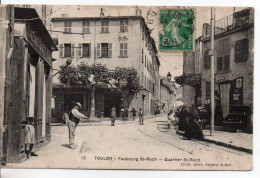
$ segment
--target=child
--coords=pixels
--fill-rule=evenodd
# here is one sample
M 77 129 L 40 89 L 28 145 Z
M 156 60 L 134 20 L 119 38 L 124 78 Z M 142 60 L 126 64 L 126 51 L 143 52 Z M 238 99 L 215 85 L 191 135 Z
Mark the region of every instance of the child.
M 140 108 L 139 113 L 139 119 L 140 125 L 144 125 L 143 122 L 143 113 L 142 108 Z
M 33 147 L 36 142 L 35 135 L 35 129 L 33 125 L 34 121 L 34 117 L 27 117 L 26 120 L 27 124 L 26 122 L 25 129 L 25 152 L 27 156 L 28 159 L 31 156 L 38 156 L 38 155 L 32 152 Z

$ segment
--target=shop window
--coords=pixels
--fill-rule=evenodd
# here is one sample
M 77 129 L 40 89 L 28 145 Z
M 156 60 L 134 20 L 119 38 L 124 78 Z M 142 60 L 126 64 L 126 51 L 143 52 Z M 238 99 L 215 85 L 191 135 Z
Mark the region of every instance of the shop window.
M 64 22 L 64 32 L 69 33 L 71 32 L 71 28 L 72 24 L 71 22 Z
M 90 33 L 90 22 L 88 21 L 83 21 L 82 24 L 82 32 L 85 33 Z
M 235 42 L 234 48 L 234 52 L 235 62 L 238 63 L 246 62 L 248 60 L 249 54 L 249 40 L 247 39 L 241 39 L 243 40 L 239 40 Z
M 128 20 L 121 20 L 120 23 L 120 32 L 124 33 L 122 32 L 128 32 Z
M 108 33 L 109 31 L 109 22 L 110 21 L 104 20 L 102 21 L 101 22 L 101 33 Z
M 128 48 L 127 47 L 127 43 L 120 43 L 120 56 L 118 57 L 127 57 L 128 53 L 127 52 Z
M 204 56 L 204 69 L 210 69 L 211 61 L 210 62 L 211 59 L 209 55 L 209 51 L 210 51 L 208 48 L 206 51 L 205 49 Z

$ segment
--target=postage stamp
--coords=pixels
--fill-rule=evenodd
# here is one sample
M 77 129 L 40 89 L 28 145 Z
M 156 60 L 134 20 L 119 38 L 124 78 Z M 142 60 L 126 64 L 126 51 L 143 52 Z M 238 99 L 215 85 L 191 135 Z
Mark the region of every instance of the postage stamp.
M 160 10 L 160 23 L 163 29 L 162 30 L 160 34 L 160 40 L 159 47 L 160 51 L 193 51 L 193 45 L 194 33 L 193 35 L 194 27 L 194 10 L 192 9 L 162 9 L 164 10 Z

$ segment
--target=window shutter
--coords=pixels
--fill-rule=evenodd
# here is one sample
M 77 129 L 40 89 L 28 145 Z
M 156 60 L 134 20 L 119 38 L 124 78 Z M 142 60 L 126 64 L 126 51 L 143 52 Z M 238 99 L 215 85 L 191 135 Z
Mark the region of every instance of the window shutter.
M 60 44 L 59 51 L 59 57 L 64 57 L 64 45 L 62 44 Z
M 108 46 L 108 57 L 111 58 L 112 56 L 112 43 L 109 43 Z
M 80 42 L 78 45 L 78 57 L 82 57 L 82 44 Z
M 124 56 L 127 56 L 127 43 L 124 43 Z
M 123 53 L 123 43 L 120 43 L 120 56 L 121 56 L 125 55 Z
M 91 43 L 89 43 L 89 57 L 91 57 Z
M 75 45 L 73 44 L 71 44 L 71 57 L 74 57 L 74 53 Z
M 99 43 L 97 43 L 97 57 L 101 57 L 101 44 Z

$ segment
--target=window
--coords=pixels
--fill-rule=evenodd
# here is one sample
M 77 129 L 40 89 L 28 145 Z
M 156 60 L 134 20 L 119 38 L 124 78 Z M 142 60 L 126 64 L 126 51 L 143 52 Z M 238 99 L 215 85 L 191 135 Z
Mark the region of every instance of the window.
M 230 68 L 230 51 L 231 49 L 230 38 L 225 38 L 227 39 L 223 39 L 218 42 L 216 46 L 217 63 L 217 71 L 221 72 L 222 71 L 228 71 Z
M 204 56 L 204 69 L 210 69 L 210 68 L 211 60 L 210 62 L 211 59 L 209 55 L 209 51 L 210 51 L 208 48 L 206 51 L 205 49 Z
M 82 33 L 90 33 L 90 22 L 88 21 L 83 21 L 82 24 Z
M 235 62 L 237 63 L 246 62 L 248 60 L 249 54 L 249 40 L 247 39 L 241 39 L 243 40 L 239 40 L 235 42 L 234 48 L 234 52 Z
M 64 22 L 64 32 L 70 33 L 71 31 L 71 22 Z
M 74 44 L 64 44 L 64 50 L 65 48 L 64 53 L 64 57 L 74 57 Z
M 101 33 L 108 33 L 109 31 L 108 32 L 109 25 L 109 21 L 105 20 L 103 21 L 101 21 Z
M 99 57 L 108 58 L 112 57 L 112 44 L 110 43 L 98 43 L 97 46 L 97 56 Z
M 120 43 L 120 57 L 127 57 L 128 53 L 127 55 L 127 43 Z
M 90 57 L 91 51 L 91 44 L 89 43 L 83 43 L 82 46 L 82 57 Z
M 120 32 L 128 32 L 128 20 L 121 20 L 120 23 Z

